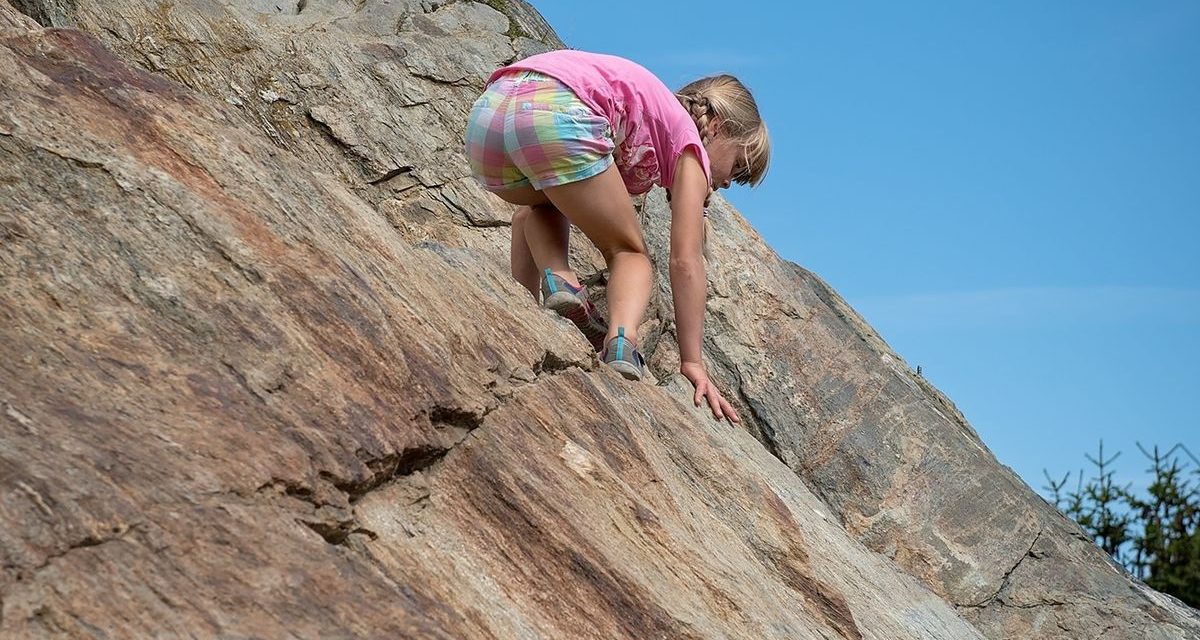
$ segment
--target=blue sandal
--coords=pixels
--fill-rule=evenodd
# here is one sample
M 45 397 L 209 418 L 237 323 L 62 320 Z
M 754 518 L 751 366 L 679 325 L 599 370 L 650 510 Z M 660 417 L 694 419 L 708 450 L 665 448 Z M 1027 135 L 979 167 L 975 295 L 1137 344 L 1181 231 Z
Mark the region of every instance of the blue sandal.
M 625 337 L 624 327 L 618 327 L 618 334 L 610 339 L 600 355 L 601 361 L 607 364 L 628 380 L 639 381 L 643 378 L 645 362 L 632 341 Z
M 589 341 L 595 350 L 600 350 L 608 331 L 608 326 L 603 317 L 588 298 L 585 286 L 575 287 L 547 267 L 544 271 L 544 276 L 541 288 L 543 300 L 542 305 L 574 323 Z

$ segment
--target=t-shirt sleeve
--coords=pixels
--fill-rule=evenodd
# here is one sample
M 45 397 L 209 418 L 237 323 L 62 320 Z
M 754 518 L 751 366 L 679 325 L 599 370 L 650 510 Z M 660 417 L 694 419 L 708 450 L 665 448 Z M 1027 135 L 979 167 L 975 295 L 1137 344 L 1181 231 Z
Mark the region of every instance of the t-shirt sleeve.
M 662 186 L 669 189 L 673 186 L 675 171 L 679 160 L 685 150 L 689 148 L 693 148 L 700 162 L 705 175 L 706 183 L 711 185 L 711 172 L 709 158 L 697 131 L 694 122 L 685 114 L 683 118 L 675 119 L 671 127 L 670 144 L 670 149 L 666 166 L 662 167 Z

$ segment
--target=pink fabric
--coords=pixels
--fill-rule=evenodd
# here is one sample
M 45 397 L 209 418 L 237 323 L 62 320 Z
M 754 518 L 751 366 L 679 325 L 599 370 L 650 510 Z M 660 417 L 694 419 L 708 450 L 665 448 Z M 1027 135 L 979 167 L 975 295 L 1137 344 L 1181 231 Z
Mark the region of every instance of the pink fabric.
M 671 91 L 652 73 L 634 62 L 615 56 L 571 50 L 560 50 L 535 55 L 498 70 L 491 75 L 490 83 L 511 70 L 532 70 L 554 77 L 572 90 L 587 106 L 610 121 L 617 148 L 614 152 L 614 160 L 630 195 L 645 193 L 655 184 L 672 187 L 677 161 L 687 147 L 692 146 L 700 160 L 707 182 L 711 183 L 709 160 L 693 120 Z

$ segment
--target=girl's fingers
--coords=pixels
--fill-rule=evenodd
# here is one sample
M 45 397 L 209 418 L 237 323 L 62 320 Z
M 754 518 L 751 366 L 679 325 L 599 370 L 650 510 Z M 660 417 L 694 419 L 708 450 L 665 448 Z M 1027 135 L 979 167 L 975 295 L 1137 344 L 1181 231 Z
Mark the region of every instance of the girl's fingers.
M 725 399 L 717 388 L 704 375 L 704 379 L 694 383 L 695 387 L 693 402 L 696 407 L 700 407 L 702 399 L 707 401 L 715 419 L 727 418 L 732 422 L 737 423 L 741 420 L 730 403 Z
M 736 423 L 740 422 L 740 419 L 730 403 L 722 397 L 722 406 L 725 413 L 730 419 L 732 422 Z
M 719 392 L 714 388 L 710 386 L 707 392 L 707 397 L 711 409 L 716 419 L 721 419 L 722 417 L 720 402 L 721 400 Z

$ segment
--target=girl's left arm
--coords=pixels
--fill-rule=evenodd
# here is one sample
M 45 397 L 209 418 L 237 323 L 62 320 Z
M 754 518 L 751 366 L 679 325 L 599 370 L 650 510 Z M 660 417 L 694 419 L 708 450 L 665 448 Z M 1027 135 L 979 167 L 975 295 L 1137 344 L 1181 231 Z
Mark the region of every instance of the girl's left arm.
M 695 386 L 694 404 L 698 406 L 706 399 L 716 418 L 728 417 L 733 422 L 740 422 L 736 413 L 709 378 L 702 360 L 703 325 L 707 291 L 707 283 L 703 253 L 703 237 L 704 229 L 703 204 L 710 187 L 695 151 L 688 149 L 678 158 L 672 191 L 671 206 L 672 213 L 670 258 L 669 267 L 681 361 L 681 371 Z

